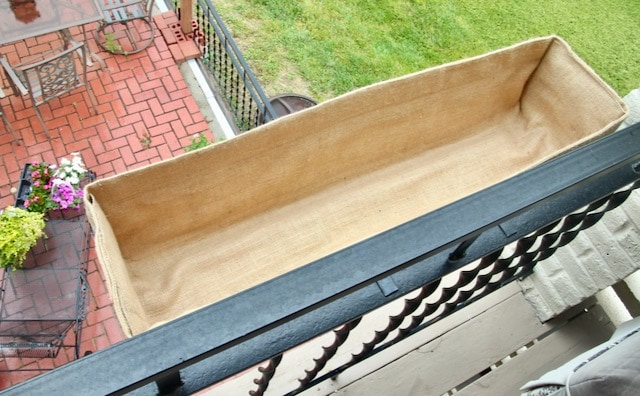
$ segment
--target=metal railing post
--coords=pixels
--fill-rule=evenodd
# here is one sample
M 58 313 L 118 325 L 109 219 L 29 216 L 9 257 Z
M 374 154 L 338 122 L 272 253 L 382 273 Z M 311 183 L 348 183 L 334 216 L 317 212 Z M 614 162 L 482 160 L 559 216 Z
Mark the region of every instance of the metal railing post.
M 169 395 L 176 394 L 180 388 L 183 384 L 179 370 L 166 375 L 160 378 L 155 381 L 158 388 L 159 395 Z
M 210 0 L 176 0 L 171 3 L 176 7 L 180 18 L 182 31 L 187 33 L 186 29 L 193 30 L 192 21 L 194 12 L 198 27 L 202 49 L 201 61 L 208 75 L 214 81 L 227 108 L 230 116 L 234 118 L 236 130 L 241 133 L 277 118 L 278 116 L 269 99 L 233 39 L 218 13 Z

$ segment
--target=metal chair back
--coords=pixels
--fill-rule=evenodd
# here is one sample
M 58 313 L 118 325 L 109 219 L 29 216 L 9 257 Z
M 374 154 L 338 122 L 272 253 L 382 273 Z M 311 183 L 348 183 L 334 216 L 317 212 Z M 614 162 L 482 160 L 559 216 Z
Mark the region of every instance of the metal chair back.
M 123 54 L 127 55 L 139 52 L 150 46 L 153 42 L 155 35 L 155 26 L 152 20 L 152 11 L 156 0 L 99 0 L 99 4 L 102 10 L 104 18 L 98 27 L 95 32 L 95 38 L 98 44 L 104 49 L 115 54 Z
M 7 129 L 11 132 L 13 136 L 15 141 L 19 144 L 19 140 L 16 135 L 14 130 L 8 118 L 3 110 L 2 106 L 0 106 L 0 116 L 3 120 Z M 4 90 L 0 89 L 0 99 L 5 98 Z
M 136 19 L 147 19 L 150 23 L 153 6 L 156 0 L 135 0 L 131 1 L 123 0 L 103 0 L 99 2 L 105 18 L 103 24 L 124 23 Z
M 75 47 L 64 51 L 57 55 L 22 69 L 20 77 L 25 84 L 35 104 L 38 105 L 45 103 L 54 98 L 58 97 L 84 85 L 84 77 L 81 79 L 76 65 L 74 53 Z
M 50 137 L 48 130 L 38 107 L 43 104 L 78 88 L 86 86 L 88 95 L 95 113 L 97 113 L 95 99 L 86 78 L 86 58 L 85 43 L 75 43 L 70 44 L 66 49 L 59 51 L 53 51 L 55 55 L 42 54 L 39 61 L 11 66 L 5 58 L 0 58 L 0 62 L 4 68 L 15 94 L 29 95 L 33 102 L 36 113 L 42 124 L 46 135 Z M 80 62 L 76 61 L 76 53 L 80 54 Z

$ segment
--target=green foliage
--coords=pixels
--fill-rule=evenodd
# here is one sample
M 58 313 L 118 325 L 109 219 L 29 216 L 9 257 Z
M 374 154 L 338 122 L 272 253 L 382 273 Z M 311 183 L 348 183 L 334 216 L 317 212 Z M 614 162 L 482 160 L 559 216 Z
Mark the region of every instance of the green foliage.
M 49 164 L 42 162 L 43 163 L 33 164 L 28 168 L 32 179 L 31 190 L 28 198 L 24 204 L 28 211 L 33 212 L 45 213 L 50 210 L 54 209 L 56 207 L 55 202 L 51 200 L 52 181 L 55 171 Z
M 122 47 L 116 42 L 116 38 L 114 34 L 110 33 L 105 33 L 104 36 L 104 46 L 109 52 L 116 53 L 121 53 L 122 51 Z
M 5 209 L 0 216 L 0 267 L 6 267 L 21 268 L 27 254 L 32 247 L 36 245 L 38 239 L 44 235 L 45 220 L 42 213 L 28 211 L 10 206 Z
M 532 38 L 555 34 L 567 40 L 581 57 L 622 96 L 640 85 L 640 65 L 637 54 L 640 38 L 637 32 L 640 10 L 637 0 L 569 0 L 565 1 L 513 0 L 348 0 L 219 0 L 215 5 L 269 96 L 286 91 L 304 93 L 291 79 L 283 88 L 282 80 L 293 73 L 306 83 L 306 93 L 321 101 L 369 84 L 441 64 L 480 54 Z
M 196 134 L 192 137 L 191 141 L 191 145 L 184 147 L 185 151 L 188 152 L 202 148 L 215 143 L 215 139 L 209 140 L 205 134 Z
M 28 197 L 24 203 L 24 207 L 31 212 L 45 213 L 51 210 L 58 209 L 79 208 L 83 201 L 83 190 L 80 186 L 81 179 L 85 177 L 86 169 L 79 153 L 71 153 L 71 159 L 65 158 L 61 158 L 59 166 L 53 165 L 44 162 L 29 165 L 29 174 L 31 179 L 30 192 Z

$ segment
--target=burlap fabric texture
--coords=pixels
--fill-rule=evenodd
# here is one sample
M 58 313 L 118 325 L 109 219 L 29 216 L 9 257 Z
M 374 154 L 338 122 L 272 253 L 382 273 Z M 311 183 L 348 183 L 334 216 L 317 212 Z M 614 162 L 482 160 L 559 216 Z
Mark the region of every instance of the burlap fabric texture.
M 581 144 L 614 130 L 626 115 L 626 106 L 616 93 L 557 36 L 532 40 L 481 56 L 444 65 L 362 88 L 298 113 L 274 121 L 228 141 L 139 169 L 94 182 L 86 188 L 86 208 L 95 233 L 96 249 L 118 317 L 128 337 L 252 287 L 506 179 Z M 347 277 L 350 263 L 344 263 Z

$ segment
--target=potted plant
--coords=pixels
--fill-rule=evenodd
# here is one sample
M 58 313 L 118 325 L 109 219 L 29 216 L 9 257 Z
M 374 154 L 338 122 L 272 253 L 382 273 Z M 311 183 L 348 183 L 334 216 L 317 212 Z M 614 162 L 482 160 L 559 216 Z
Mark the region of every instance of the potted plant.
M 45 162 L 27 164 L 24 169 L 17 194 L 15 207 L 10 206 L 0 213 L 0 267 L 6 267 L 21 268 L 28 252 L 36 245 L 39 238 L 46 237 L 44 230 L 47 220 L 52 218 L 50 214 L 71 209 L 80 209 L 83 199 L 83 188 L 79 185 L 88 172 L 83 163 L 79 153 L 72 153 L 70 158 L 61 158 L 59 166 L 49 164 Z
M 30 212 L 48 213 L 53 210 L 79 209 L 83 199 L 83 190 L 79 185 L 87 171 L 78 153 L 72 153 L 71 159 L 62 158 L 59 166 L 50 165 L 45 162 L 29 164 L 25 172 L 27 180 L 20 185 L 29 190 L 28 195 L 21 205 Z M 20 197 L 24 194 L 20 192 L 18 196 Z
M 54 202 L 50 199 L 52 183 L 52 178 L 55 168 L 44 162 L 36 164 L 30 164 L 27 166 L 25 187 L 28 191 L 27 197 L 22 204 L 24 208 L 31 212 L 45 213 L 54 208 Z
M 43 213 L 29 211 L 9 206 L 0 215 L 0 267 L 6 267 L 21 268 L 29 250 L 35 246 L 39 238 L 45 236 L 44 232 L 45 222 Z

